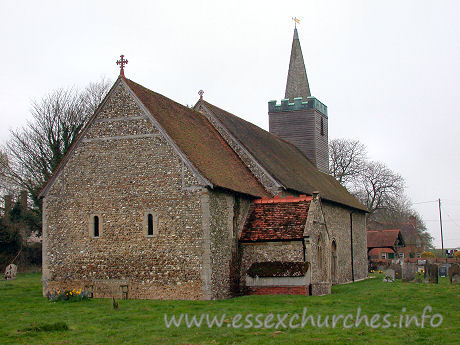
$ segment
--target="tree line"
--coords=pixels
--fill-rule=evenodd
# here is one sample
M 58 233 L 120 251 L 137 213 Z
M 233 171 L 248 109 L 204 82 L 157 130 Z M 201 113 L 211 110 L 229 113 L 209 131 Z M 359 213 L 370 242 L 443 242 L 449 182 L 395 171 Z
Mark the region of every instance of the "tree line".
M 10 131 L 10 137 L 0 149 L 0 196 L 3 202 L 0 212 L 0 268 L 7 265 L 13 260 L 26 264 L 41 264 L 41 250 L 37 250 L 38 244 L 29 242 L 30 234 L 41 235 L 41 201 L 38 197 L 40 192 L 78 136 L 80 132 L 107 93 L 111 84 L 109 80 L 103 79 L 88 85 L 83 89 L 59 89 L 51 92 L 38 101 L 31 102 L 31 119 L 21 128 Z M 23 190 L 27 192 L 29 203 L 13 202 L 9 208 L 4 198 L 8 195 L 20 195 Z
M 336 178 L 338 182 L 347 188 L 369 211 L 368 220 L 390 225 L 399 225 L 408 222 L 410 217 L 415 217 L 417 225 L 416 229 L 424 246 L 431 247 L 432 243 L 432 238 L 419 214 L 411 206 L 411 201 L 405 193 L 405 182 L 403 177 L 389 168 L 382 162 L 369 160 L 366 146 L 357 140 L 339 138 L 331 140 L 329 144 L 329 150 L 330 174 Z

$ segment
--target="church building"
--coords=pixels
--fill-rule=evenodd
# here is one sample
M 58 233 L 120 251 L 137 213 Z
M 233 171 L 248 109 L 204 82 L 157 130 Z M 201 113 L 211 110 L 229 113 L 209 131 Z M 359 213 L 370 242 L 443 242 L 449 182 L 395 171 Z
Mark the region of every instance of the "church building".
M 64 289 L 87 289 L 96 297 L 160 299 L 219 299 L 245 294 L 290 294 L 321 295 L 330 293 L 331 285 L 364 279 L 367 275 L 366 209 L 328 173 L 328 107 L 311 95 L 298 35 L 295 28 L 285 96 L 278 105 L 276 101 L 268 102 L 269 132 L 204 100 L 202 94 L 192 110 L 125 77 L 123 55 L 120 75 L 40 194 L 43 201 L 43 294 Z

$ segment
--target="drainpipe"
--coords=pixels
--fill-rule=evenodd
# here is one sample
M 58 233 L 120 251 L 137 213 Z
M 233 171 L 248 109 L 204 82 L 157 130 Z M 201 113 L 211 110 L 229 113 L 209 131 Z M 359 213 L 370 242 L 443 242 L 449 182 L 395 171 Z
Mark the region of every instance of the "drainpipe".
M 351 211 L 350 214 L 350 240 L 351 258 L 351 263 L 352 279 L 353 283 L 355 281 L 354 276 L 354 261 L 353 242 L 353 215 L 354 211 Z
M 305 238 L 304 236 L 302 240 L 303 250 L 303 261 L 306 262 L 306 249 Z

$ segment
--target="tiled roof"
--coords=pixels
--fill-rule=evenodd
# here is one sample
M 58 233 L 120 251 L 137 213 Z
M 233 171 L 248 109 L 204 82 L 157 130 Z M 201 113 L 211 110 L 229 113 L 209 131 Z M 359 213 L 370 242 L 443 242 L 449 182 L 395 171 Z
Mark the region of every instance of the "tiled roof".
M 401 230 L 393 229 L 392 230 L 372 231 L 367 231 L 367 244 L 368 248 L 389 247 L 393 247 L 397 240 Z
M 300 197 L 302 198 L 282 199 L 275 198 L 273 199 L 265 199 L 259 200 L 252 205 L 247 218 L 240 237 L 240 242 L 245 242 L 295 240 L 299 240 L 303 238 L 303 233 L 307 218 L 311 197 Z
M 389 248 L 374 248 L 370 250 L 368 254 L 370 256 L 378 255 L 380 259 L 380 257 L 382 253 L 395 253 L 395 251 L 393 249 Z
M 368 221 L 367 228 L 369 230 L 377 230 L 396 229 L 400 230 L 403 238 L 406 245 L 416 245 L 417 241 L 417 238 L 420 238 L 420 235 L 417 229 L 416 223 L 411 221 L 400 223 L 385 223 L 374 221 Z
M 166 97 L 152 91 L 128 79 L 124 79 L 127 84 L 175 143 L 202 175 L 214 185 L 249 195 L 261 197 L 269 195 L 260 183 L 226 142 L 209 122 L 206 118 L 199 113 L 178 103 Z
M 331 201 L 357 209 L 367 211 L 364 206 L 330 175 L 320 172 L 312 162 L 298 149 L 293 145 L 253 124 L 223 110 L 203 100 L 203 104 L 210 110 L 223 125 L 252 155 L 257 161 L 261 165 L 277 180 L 288 189 L 312 195 L 313 191 L 319 191 L 322 198 Z

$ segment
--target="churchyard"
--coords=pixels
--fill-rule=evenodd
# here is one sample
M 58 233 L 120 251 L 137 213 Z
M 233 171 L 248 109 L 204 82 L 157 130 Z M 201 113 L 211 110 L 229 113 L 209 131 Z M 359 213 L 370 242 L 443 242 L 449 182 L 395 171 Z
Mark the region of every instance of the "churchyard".
M 0 280 L 0 344 L 215 344 L 420 344 L 451 344 L 458 343 L 456 336 L 460 328 L 460 284 L 450 284 L 449 277 L 439 279 L 439 284 L 407 283 L 399 279 L 389 283 L 383 281 L 384 273 L 375 272 L 372 279 L 333 287 L 331 296 L 249 296 L 217 301 L 178 301 L 118 300 L 118 309 L 114 309 L 112 299 L 93 299 L 77 302 L 64 301 L 52 302 L 41 296 L 40 273 L 19 274 L 14 280 Z M 221 327 L 195 326 L 188 328 L 183 322 L 178 328 L 171 323 L 169 329 L 165 324 L 164 315 L 179 317 L 183 313 L 200 318 L 201 313 L 224 318 Z M 413 322 L 405 328 L 406 316 L 416 316 L 420 323 L 423 310 L 430 305 L 433 310 L 427 310 L 423 328 L 415 326 Z M 303 308 L 307 308 L 305 315 L 313 315 L 315 327 L 311 325 L 311 320 L 301 327 Z M 365 326 L 365 319 L 355 328 L 358 306 L 361 310 L 359 317 L 367 316 L 371 325 Z M 327 326 L 318 327 L 317 319 L 320 314 L 322 324 L 329 315 Z M 263 314 L 261 326 L 255 319 L 256 314 Z M 380 314 L 379 322 L 370 322 L 374 314 Z M 386 314 L 390 325 L 380 321 Z M 336 326 L 332 327 L 332 315 L 336 315 Z M 274 314 L 274 320 L 267 322 L 270 313 Z M 241 320 L 236 320 L 239 313 L 243 316 Z M 296 314 L 300 315 L 298 319 L 292 317 Z M 252 328 L 245 320 L 252 322 Z M 348 314 L 352 315 L 344 322 Z

